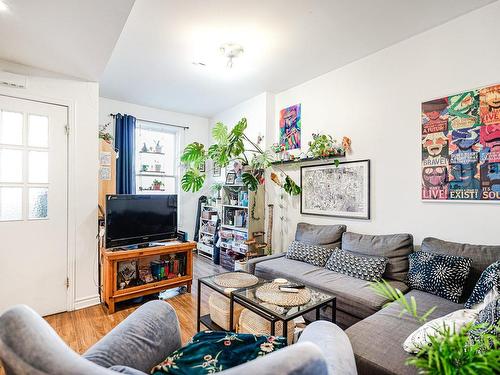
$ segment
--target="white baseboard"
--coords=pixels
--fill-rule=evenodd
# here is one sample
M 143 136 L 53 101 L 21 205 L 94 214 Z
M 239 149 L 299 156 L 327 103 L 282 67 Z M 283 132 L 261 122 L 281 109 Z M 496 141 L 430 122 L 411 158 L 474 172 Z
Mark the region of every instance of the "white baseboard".
M 94 295 L 86 297 L 75 300 L 74 306 L 74 310 L 77 310 L 96 305 L 100 304 L 100 300 L 99 295 Z

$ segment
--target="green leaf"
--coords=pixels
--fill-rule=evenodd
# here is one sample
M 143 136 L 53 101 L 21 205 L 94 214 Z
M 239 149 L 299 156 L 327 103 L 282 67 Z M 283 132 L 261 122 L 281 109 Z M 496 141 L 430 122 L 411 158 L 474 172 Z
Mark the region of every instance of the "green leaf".
M 256 191 L 258 187 L 259 183 L 256 177 L 252 174 L 248 172 L 245 172 L 241 175 L 243 183 L 247 186 L 250 191 Z
M 337 168 L 340 164 L 340 161 L 337 159 L 336 160 L 335 158 L 334 163 Z
M 202 163 L 205 159 L 205 154 L 204 145 L 195 141 L 194 143 L 188 144 L 185 148 L 181 156 L 181 162 L 185 164 L 194 163 L 192 164 L 198 165 Z
M 240 137 L 243 136 L 245 129 L 246 131 L 247 125 L 247 120 L 246 118 L 242 118 L 233 128 L 231 131 L 230 136 L 236 137 Z
M 220 144 L 227 144 L 229 135 L 227 126 L 220 122 L 216 123 L 212 130 L 212 136 L 215 141 Z
M 181 186 L 184 191 L 189 192 L 189 191 L 194 192 L 199 191 L 202 187 L 204 183 L 206 176 L 204 173 L 199 172 L 199 170 L 191 168 L 185 173 L 181 180 Z
M 230 160 L 229 151 L 228 153 L 227 145 L 214 144 L 209 147 L 208 151 L 208 155 L 216 164 L 222 168 L 227 166 L 229 164 Z
M 250 166 L 254 169 L 265 169 L 269 167 L 274 159 L 273 154 L 268 150 L 263 153 L 255 153 L 251 161 Z
M 285 179 L 285 184 L 284 182 L 283 189 L 290 195 L 299 195 L 301 192 L 301 188 L 287 175 Z

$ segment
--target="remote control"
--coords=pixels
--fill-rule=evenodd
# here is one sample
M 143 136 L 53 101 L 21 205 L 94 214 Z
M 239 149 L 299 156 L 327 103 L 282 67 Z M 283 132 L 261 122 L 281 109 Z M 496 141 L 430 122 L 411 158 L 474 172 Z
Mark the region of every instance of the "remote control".
M 299 290 L 295 288 L 292 288 L 280 287 L 280 291 L 288 293 L 299 293 Z
M 301 284 L 291 283 L 287 283 L 289 284 L 282 285 L 281 287 L 291 288 L 300 289 L 304 289 L 305 287 L 305 285 Z

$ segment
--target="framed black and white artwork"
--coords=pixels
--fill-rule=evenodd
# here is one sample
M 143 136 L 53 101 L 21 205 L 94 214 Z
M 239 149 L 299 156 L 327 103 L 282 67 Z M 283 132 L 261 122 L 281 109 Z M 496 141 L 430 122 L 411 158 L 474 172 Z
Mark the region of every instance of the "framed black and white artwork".
M 301 198 L 301 213 L 304 214 L 363 219 L 370 219 L 370 160 L 363 160 L 359 161 L 354 161 L 342 162 L 337 166 L 333 163 L 301 167 L 301 185 L 302 189 Z

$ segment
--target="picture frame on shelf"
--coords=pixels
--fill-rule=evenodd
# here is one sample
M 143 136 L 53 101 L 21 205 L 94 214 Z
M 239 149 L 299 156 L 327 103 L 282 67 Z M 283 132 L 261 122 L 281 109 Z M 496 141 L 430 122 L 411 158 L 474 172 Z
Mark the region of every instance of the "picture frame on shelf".
M 236 177 L 236 173 L 234 172 L 228 172 L 226 175 L 225 184 L 230 185 L 234 185 L 235 183 Z
M 361 160 L 359 161 L 353 161 L 341 162 L 337 167 L 334 163 L 306 166 L 301 166 L 301 184 L 302 188 L 300 209 L 302 214 L 370 220 L 370 160 Z
M 221 177 L 221 167 L 215 163 L 214 162 L 213 169 L 213 177 Z

